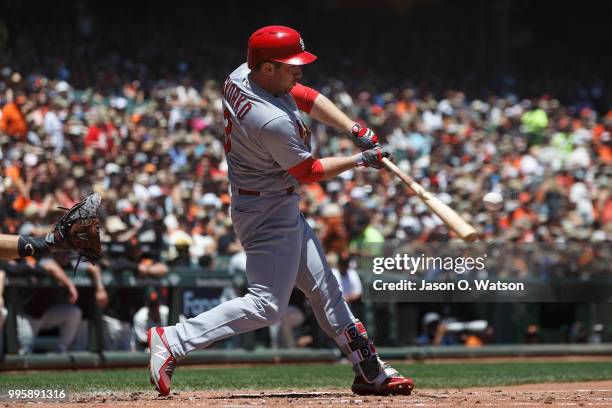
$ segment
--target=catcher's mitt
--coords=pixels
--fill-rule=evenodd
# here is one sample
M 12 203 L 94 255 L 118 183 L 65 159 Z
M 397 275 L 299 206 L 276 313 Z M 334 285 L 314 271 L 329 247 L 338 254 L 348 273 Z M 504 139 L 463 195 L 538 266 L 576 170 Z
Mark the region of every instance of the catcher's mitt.
M 101 202 L 101 198 L 97 193 L 93 193 L 69 209 L 65 209 L 67 211 L 54 227 L 53 231 L 47 235 L 46 240 L 53 251 L 68 250 L 75 250 L 79 255 L 79 262 L 82 257 L 86 258 L 89 262 L 94 263 L 102 257 L 102 251 L 100 241 L 98 211 Z

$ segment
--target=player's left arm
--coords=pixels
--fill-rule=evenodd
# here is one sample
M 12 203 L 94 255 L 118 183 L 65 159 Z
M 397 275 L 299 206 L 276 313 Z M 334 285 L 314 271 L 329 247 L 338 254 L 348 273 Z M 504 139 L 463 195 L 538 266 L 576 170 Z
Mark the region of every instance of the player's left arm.
M 348 132 L 352 135 L 352 139 L 356 146 L 362 151 L 374 148 L 379 143 L 378 137 L 373 130 L 362 126 L 354 120 L 350 118 L 343 112 L 330 100 L 326 96 L 311 88 L 298 83 L 294 86 L 290 92 L 300 110 L 307 113 L 315 119 L 327 125 L 342 131 Z

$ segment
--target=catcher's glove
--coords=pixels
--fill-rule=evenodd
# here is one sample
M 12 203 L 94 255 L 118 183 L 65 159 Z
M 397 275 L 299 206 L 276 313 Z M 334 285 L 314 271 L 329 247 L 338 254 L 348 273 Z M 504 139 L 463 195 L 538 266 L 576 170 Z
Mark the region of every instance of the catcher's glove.
M 94 263 L 101 258 L 102 254 L 99 231 L 98 209 L 101 202 L 101 198 L 97 193 L 93 193 L 69 209 L 63 208 L 67 211 L 54 227 L 45 239 L 52 251 L 75 250 L 79 255 L 79 263 L 82 257 L 86 258 L 89 262 Z

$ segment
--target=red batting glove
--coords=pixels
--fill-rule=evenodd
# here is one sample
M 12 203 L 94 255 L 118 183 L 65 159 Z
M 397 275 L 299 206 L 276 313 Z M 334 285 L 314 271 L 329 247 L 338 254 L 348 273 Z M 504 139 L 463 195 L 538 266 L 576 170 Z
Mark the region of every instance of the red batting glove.
M 355 123 L 352 128 L 351 133 L 354 144 L 362 151 L 368 150 L 379 146 L 379 142 L 378 137 L 374 131 L 366 127 L 362 127 L 359 123 Z

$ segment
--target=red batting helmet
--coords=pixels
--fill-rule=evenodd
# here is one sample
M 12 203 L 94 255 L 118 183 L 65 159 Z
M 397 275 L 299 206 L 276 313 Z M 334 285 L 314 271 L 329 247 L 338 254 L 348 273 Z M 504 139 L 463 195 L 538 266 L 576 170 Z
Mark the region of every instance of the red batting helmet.
M 247 59 L 249 68 L 252 69 L 259 63 L 265 61 L 274 61 L 294 65 L 303 65 L 314 61 L 317 57 L 311 53 L 305 51 L 304 42 L 299 33 L 295 30 L 291 28 L 283 26 L 267 26 L 258 30 L 251 35 L 248 42 L 248 54 Z

